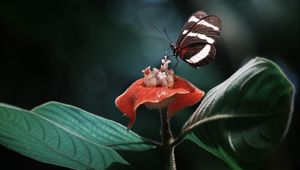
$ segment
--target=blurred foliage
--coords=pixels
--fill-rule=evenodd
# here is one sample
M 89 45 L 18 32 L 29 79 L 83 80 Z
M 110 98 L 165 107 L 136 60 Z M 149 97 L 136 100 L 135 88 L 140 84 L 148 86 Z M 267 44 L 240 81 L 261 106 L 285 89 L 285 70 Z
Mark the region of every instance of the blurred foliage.
M 242 65 L 248 59 L 256 55 L 269 58 L 277 62 L 285 71 L 298 89 L 298 75 L 297 49 L 299 49 L 299 0 L 286 1 L 282 0 L 249 0 L 241 1 L 233 0 L 225 1 L 219 0 L 201 1 L 191 0 L 185 1 L 153 0 L 133 1 L 120 0 L 86 1 L 72 0 L 52 1 L 48 0 L 8 1 L 0 1 L 0 24 L 1 48 L 0 53 L 1 61 L 0 74 L 1 78 L 0 89 L 0 101 L 28 109 L 50 100 L 58 101 L 75 105 L 88 111 L 116 121 L 126 125 L 128 120 L 115 108 L 114 99 L 126 89 L 131 83 L 142 75 L 141 70 L 148 66 L 157 66 L 166 49 L 170 43 L 165 36 L 156 30 L 153 25 L 161 30 L 165 28 L 174 43 L 180 31 L 188 16 L 197 10 L 203 10 L 208 13 L 220 16 L 223 23 L 221 38 L 217 43 L 217 51 L 216 60 L 209 65 L 197 70 L 180 61 L 176 72 L 202 89 L 207 91 L 224 80 Z M 285 141 L 263 166 L 263 170 L 290 169 L 295 169 L 297 160 L 296 153 L 300 152 L 300 139 L 297 132 L 299 116 L 295 114 L 290 133 Z M 191 144 L 187 142 L 175 150 L 179 169 L 224 169 L 224 163 Z M 141 107 L 138 111 L 137 120 L 133 130 L 142 135 L 150 138 L 159 139 L 159 117 L 156 111 L 149 111 Z M 137 169 L 153 169 L 161 165 L 161 154 L 157 151 L 149 151 L 149 153 L 134 152 L 130 153 L 120 153 Z M 52 168 L 1 148 L 1 156 L 6 155 L 6 160 L 17 160 L 22 162 L 25 167 L 39 169 Z M 180 112 L 171 122 L 177 132 L 196 106 Z M 300 100 L 296 93 L 296 103 Z M 295 113 L 299 110 L 296 104 Z M 8 161 L 3 161 L 6 166 Z

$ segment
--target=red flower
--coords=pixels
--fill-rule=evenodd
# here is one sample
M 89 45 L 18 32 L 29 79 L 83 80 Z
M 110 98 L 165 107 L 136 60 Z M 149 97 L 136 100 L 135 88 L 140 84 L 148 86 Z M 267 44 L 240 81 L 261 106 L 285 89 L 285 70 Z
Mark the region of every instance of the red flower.
M 127 116 L 129 117 L 130 121 L 127 128 L 131 128 L 135 120 L 136 111 L 139 106 L 143 104 L 148 108 L 153 109 L 153 108 L 160 109 L 167 107 L 168 113 L 168 118 L 172 117 L 174 113 L 182 109 L 187 106 L 190 106 L 195 104 L 201 100 L 205 93 L 193 85 L 189 82 L 178 76 L 175 76 L 173 71 L 168 69 L 169 60 L 162 60 L 162 65 L 160 70 L 154 68 L 152 72 L 149 67 L 143 71 L 145 76 L 144 78 L 139 79 L 130 86 L 123 94 L 116 98 L 115 103 L 118 108 Z

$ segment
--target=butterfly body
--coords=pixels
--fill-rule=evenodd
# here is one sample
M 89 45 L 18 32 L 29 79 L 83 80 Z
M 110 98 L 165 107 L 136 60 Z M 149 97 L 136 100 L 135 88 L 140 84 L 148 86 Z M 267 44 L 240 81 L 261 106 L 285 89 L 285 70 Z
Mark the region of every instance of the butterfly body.
M 212 15 L 208 15 L 202 11 L 198 11 L 193 14 L 190 17 L 183 27 L 181 32 L 177 40 L 176 44 L 171 43 L 170 46 L 173 52 L 173 56 L 178 56 L 184 61 L 190 65 L 194 67 L 198 68 L 207 64 L 211 62 L 215 58 L 216 50 L 214 45 L 216 41 L 220 35 L 221 27 L 221 22 L 219 17 Z

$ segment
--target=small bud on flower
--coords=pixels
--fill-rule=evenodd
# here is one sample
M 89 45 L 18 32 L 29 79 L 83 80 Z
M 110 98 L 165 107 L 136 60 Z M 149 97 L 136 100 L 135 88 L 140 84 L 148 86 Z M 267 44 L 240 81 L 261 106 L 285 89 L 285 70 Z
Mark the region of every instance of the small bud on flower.
M 167 87 L 171 88 L 173 86 L 174 82 L 174 72 L 173 70 L 168 68 L 168 65 L 172 62 L 166 58 L 165 58 L 160 61 L 162 62 L 161 67 L 159 70 L 157 68 L 153 68 L 153 70 L 151 70 L 150 66 L 145 69 L 142 71 L 144 74 L 144 85 L 148 87 L 158 87 L 160 86 Z

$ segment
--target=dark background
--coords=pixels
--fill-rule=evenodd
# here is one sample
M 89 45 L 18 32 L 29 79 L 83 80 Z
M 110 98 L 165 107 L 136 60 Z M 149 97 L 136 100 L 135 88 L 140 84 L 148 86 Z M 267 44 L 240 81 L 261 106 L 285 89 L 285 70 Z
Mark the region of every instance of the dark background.
M 174 43 L 186 19 L 194 12 L 198 10 L 203 10 L 210 14 L 219 15 L 222 21 L 223 27 L 220 39 L 217 43 L 217 53 L 215 61 L 209 65 L 196 70 L 181 61 L 175 73 L 184 77 L 203 90 L 207 91 L 223 81 L 233 73 L 244 63 L 254 56 L 259 56 L 271 59 L 281 66 L 290 79 L 298 90 L 299 64 L 299 1 L 295 0 L 234 0 L 224 1 L 220 0 L 200 1 L 191 0 L 185 1 L 151 0 L 119 0 L 95 1 L 63 0 L 59 1 L 47 0 L 42 1 L 32 0 L 25 1 L 0 1 L 0 102 L 18 106 L 26 109 L 30 109 L 45 102 L 53 100 L 74 105 L 93 113 L 127 125 L 127 119 L 115 108 L 114 99 L 124 91 L 131 83 L 142 76 L 141 70 L 148 66 L 158 66 L 161 58 L 170 43 L 152 25 L 160 29 L 165 28 Z M 269 156 L 261 167 L 261 170 L 292 170 L 296 169 L 300 151 L 299 124 L 298 106 L 299 98 L 296 92 L 295 110 L 289 133 L 281 145 Z M 223 162 L 191 143 L 185 142 L 176 149 L 176 156 L 178 169 L 198 170 L 221 169 L 229 169 Z M 1 166 L 10 169 L 14 169 L 21 165 L 24 169 L 66 169 L 56 166 L 44 164 L 22 156 L 1 146 L 0 148 Z M 163 163 L 161 153 L 156 150 L 144 152 L 121 152 L 122 156 L 136 169 L 163 169 Z M 149 111 L 142 107 L 138 111 L 137 121 L 132 130 L 143 136 L 159 140 L 159 117 L 156 111 Z M 196 106 L 177 113 L 172 122 L 173 127 L 177 132 Z M 123 169 L 118 167 L 113 169 Z

